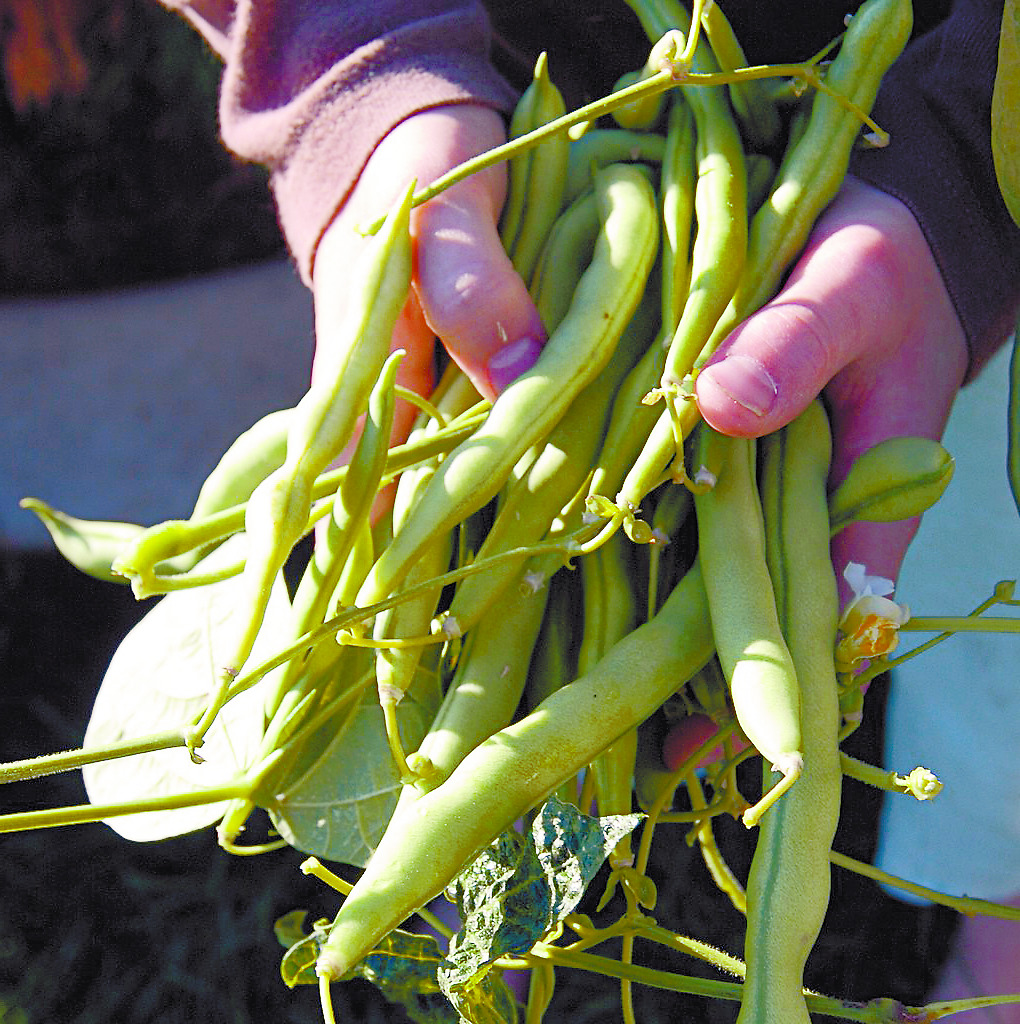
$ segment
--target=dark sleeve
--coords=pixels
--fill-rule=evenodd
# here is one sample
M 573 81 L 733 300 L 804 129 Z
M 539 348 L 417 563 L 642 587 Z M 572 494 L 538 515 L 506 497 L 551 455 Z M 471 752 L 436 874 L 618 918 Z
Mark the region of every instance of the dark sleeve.
M 997 186 L 990 147 L 990 109 L 1003 0 L 959 0 L 944 22 L 914 41 L 886 77 L 874 110 L 875 120 L 892 135 L 887 149 L 857 152 L 850 167 L 855 175 L 900 199 L 911 209 L 927 238 L 966 334 L 971 356 L 969 376 L 973 376 L 1010 334 L 1020 305 L 1020 229 L 1012 222 Z
M 316 244 L 355 182 L 371 152 L 392 127 L 417 111 L 450 103 L 475 102 L 503 110 L 512 108 L 514 95 L 489 62 L 489 25 L 486 12 L 475 0 L 163 0 L 194 24 L 225 63 L 220 100 L 220 126 L 223 140 L 239 157 L 267 165 L 282 227 L 303 279 L 309 284 Z

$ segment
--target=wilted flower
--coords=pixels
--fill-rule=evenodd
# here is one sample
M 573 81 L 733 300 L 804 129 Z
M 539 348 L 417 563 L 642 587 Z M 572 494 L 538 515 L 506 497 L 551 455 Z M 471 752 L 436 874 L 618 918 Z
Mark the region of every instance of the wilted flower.
M 845 611 L 839 625 L 840 638 L 836 647 L 836 666 L 841 671 L 852 671 L 871 659 L 888 656 L 898 645 L 898 630 L 909 618 L 909 609 L 886 596 L 893 592 L 893 582 L 883 577 L 868 575 L 864 566 L 851 562 L 847 566 L 843 576 L 854 592 L 854 598 Z

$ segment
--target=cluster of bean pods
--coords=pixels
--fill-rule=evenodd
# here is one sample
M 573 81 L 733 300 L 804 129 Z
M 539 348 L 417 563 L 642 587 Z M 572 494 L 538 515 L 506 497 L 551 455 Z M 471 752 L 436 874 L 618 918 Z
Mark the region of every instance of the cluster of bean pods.
M 344 978 L 406 920 L 442 893 L 480 852 L 554 793 L 601 816 L 630 813 L 634 799 L 650 815 L 638 850 L 623 838 L 609 857 L 634 929 L 648 928 L 647 841 L 685 780 L 693 809 L 687 816 L 715 879 L 747 917 L 746 966 L 737 961 L 741 1023 L 808 1021 L 802 971 L 828 903 L 829 861 L 844 769 L 838 745 L 860 716 L 853 673 L 837 663 L 838 607 L 828 540 L 852 520 L 913 517 L 938 499 L 953 463 L 935 443 L 905 438 L 867 453 L 836 493 L 827 493 L 829 426 L 818 402 L 787 428 L 758 442 L 724 437 L 700 424 L 690 382 L 731 328 L 770 298 L 845 174 L 853 146 L 884 141 L 867 117 L 881 78 L 912 30 L 910 0 L 867 0 L 852 17 L 831 58 L 770 69 L 749 69 L 719 7 L 697 0 L 692 14 L 673 0 L 627 0 L 653 43 L 646 66 L 622 80 L 616 95 L 568 114 L 543 57 L 512 121 L 510 144 L 481 162 L 510 158 L 510 193 L 500 233 L 517 270 L 527 281 L 550 336 L 538 362 L 489 406 L 452 364 L 427 402 L 397 388 L 390 338 L 412 275 L 409 209 L 431 193 L 407 192 L 375 235 L 334 362 L 295 408 L 271 415 L 238 439 L 205 484 L 191 518 L 150 527 L 83 523 L 31 502 L 70 559 L 100 576 L 130 581 L 139 598 L 238 578 L 239 615 L 202 713 L 180 731 L 180 743 L 199 762 L 206 736 L 229 701 L 267 680 L 262 738 L 248 777 L 218 816 L 220 840 L 230 850 L 255 805 L 285 819 L 281 779 L 303 767 L 303 744 L 369 704 L 378 716 L 400 790 L 362 875 L 316 941 L 314 969 L 329 1016 L 329 982 Z M 317 540 L 291 600 L 290 644 L 269 661 L 251 662 L 274 586 L 300 539 L 315 531 Z M 578 944 L 547 938 L 517 959 L 535 972 L 527 1020 L 538 1021 L 548 997 L 547 964 L 584 962 L 587 924 L 570 918 Z M 712 816 L 730 813 L 761 829 L 746 890 L 722 859 L 712 837 Z M 405 444 L 389 445 L 396 401 L 417 401 L 422 415 Z M 406 701 L 427 691 L 435 695 L 433 716 L 413 738 L 401 716 Z M 762 794 L 741 795 L 735 768 L 758 753 L 763 756 Z M 643 722 L 668 717 L 668 743 L 649 748 Z M 207 557 L 237 532 L 247 539 L 234 561 Z M 377 495 L 396 481 L 391 512 L 372 518 Z M 354 454 L 343 469 L 330 466 L 355 440 Z

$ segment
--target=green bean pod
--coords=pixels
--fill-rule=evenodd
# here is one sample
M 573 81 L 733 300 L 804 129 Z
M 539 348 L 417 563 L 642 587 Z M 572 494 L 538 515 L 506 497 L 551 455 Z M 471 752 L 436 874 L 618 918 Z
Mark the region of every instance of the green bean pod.
M 647 291 L 605 369 L 579 394 L 548 437 L 538 457 L 529 466 L 526 473 L 511 478 L 502 493 L 497 514 L 476 556 L 480 559 L 540 543 L 562 511 L 584 485 L 592 462 L 603 440 L 610 408 L 621 381 L 647 346 L 654 329 L 654 295 Z M 521 576 L 527 566 L 524 555 L 468 577 L 459 584 L 448 611 L 447 624 L 457 633 L 468 631 Z
M 661 119 L 667 99 L 666 92 L 658 92 L 617 108 L 612 112 L 612 117 L 622 129 L 637 131 L 651 131 Z M 662 70 L 665 62 L 675 55 L 676 47 L 675 37 L 665 37 L 655 42 L 643 67 L 637 71 L 624 73 L 616 83 L 613 90 L 615 92 L 647 80 Z
M 578 656 L 578 673 L 583 676 L 596 666 L 610 649 L 634 629 L 638 620 L 638 600 L 633 583 L 633 570 L 628 564 L 630 545 L 622 534 L 616 533 L 582 561 L 584 604 L 584 624 Z M 627 732 L 591 763 L 599 816 L 631 813 L 637 745 L 637 728 Z M 621 840 L 610 859 L 613 865 L 632 862 L 630 835 Z
M 565 187 L 570 141 L 562 131 L 510 161 L 509 194 L 500 229 L 501 238 L 517 272 L 526 281 L 530 279 L 549 230 L 560 212 Z M 549 78 L 546 54 L 542 53 L 537 61 L 532 82 L 519 102 L 511 121 L 511 139 L 525 134 L 563 115 L 566 111 L 562 95 Z
M 578 282 L 591 260 L 600 224 L 598 208 L 594 193 L 586 192 L 574 201 L 557 219 L 550 231 L 531 280 L 529 290 L 547 332 L 552 333 L 565 317 Z
M 679 384 L 691 370 L 704 349 L 719 318 L 726 308 L 740 280 L 747 249 L 747 183 L 742 143 L 724 94 L 716 87 L 687 90 L 695 119 L 697 177 L 694 195 L 697 229 L 691 257 L 690 285 L 680 320 L 669 346 L 662 381 L 664 387 Z M 700 46 L 696 52 L 698 69 L 717 70 Z
M 498 492 L 522 454 L 550 432 L 579 392 L 603 370 L 640 300 L 658 248 L 658 219 L 653 189 L 641 172 L 626 165 L 614 165 L 599 174 L 595 187 L 604 221 L 592 262 L 581 278 L 568 314 L 549 340 L 535 366 L 512 383 L 496 400 L 487 419 L 471 438 L 445 458 L 423 494 L 417 514 L 398 533 L 376 563 L 359 597 L 359 605 L 371 605 L 393 591 L 430 539 L 464 520 Z
M 745 160 L 747 172 L 747 202 L 749 215 L 753 216 L 765 200 L 771 190 L 777 168 L 774 162 L 770 157 L 763 154 L 746 154 Z
M 762 489 L 770 573 L 774 582 L 780 621 L 800 679 L 804 769 L 796 785 L 763 818 L 750 873 L 747 892 L 746 975 L 739 1024 L 808 1024 L 809 1018 L 802 991 L 804 965 L 817 936 L 828 905 L 830 882 L 829 852 L 839 816 L 841 773 L 838 745 L 839 707 L 833 656 L 838 610 L 836 584 L 830 560 L 826 492 L 830 442 L 825 413 L 816 402 L 788 427 L 766 439 Z
M 614 163 L 635 162 L 653 165 L 663 162 L 667 142 L 660 134 L 649 132 L 634 132 L 621 129 L 592 129 L 570 144 L 564 202 L 571 203 L 591 186 L 594 172 Z
M 799 771 L 803 760 L 797 675 L 778 620 L 774 594 L 765 559 L 765 537 L 755 471 L 755 441 L 748 439 L 726 437 L 702 424 L 697 459 L 717 480 L 711 489 L 694 496 L 699 535 L 699 556 L 702 562 L 717 652 L 730 688 L 737 720 L 752 744 L 787 777 Z
M 628 635 L 587 675 L 553 693 L 530 714 L 487 739 L 468 754 L 444 783 L 412 803 L 393 819 L 363 875 L 335 918 L 316 965 L 320 977 L 339 980 L 399 923 L 434 896 L 497 835 L 616 740 L 651 714 L 672 691 L 701 667 L 712 653 L 702 575 L 696 567 L 682 580 L 657 617 Z
M 288 408 L 274 411 L 264 416 L 235 439 L 221 457 L 200 488 L 190 519 L 195 521 L 247 501 L 256 487 L 285 462 L 288 434 L 294 411 Z
M 662 221 L 662 321 L 664 333 L 671 338 L 680 320 L 690 277 L 689 251 L 694 212 L 695 170 L 695 139 L 693 117 L 689 105 L 680 93 L 673 96 L 670 107 L 666 140 L 666 151 L 663 158 L 660 188 L 660 201 Z
M 398 350 L 389 357 L 369 398 L 367 411 L 360 437 L 334 501 L 332 512 L 322 533 L 318 536 L 315 548 L 295 593 L 292 606 L 295 621 L 294 635 L 299 636 L 321 625 L 327 615 L 333 596 L 358 536 L 362 522 L 367 520 L 384 471 L 396 406 L 395 379 L 404 351 Z
M 377 639 L 394 638 L 400 640 L 423 637 L 430 633 L 442 590 L 440 585 L 404 601 L 377 616 L 373 628 L 373 636 Z M 419 646 L 382 648 L 376 655 L 376 678 L 378 691 L 396 695 L 408 691 L 426 648 Z M 414 511 L 416 504 L 436 469 L 439 460 L 431 460 L 402 474 L 397 485 L 391 516 L 394 531 L 398 529 Z M 445 416 L 462 414 L 477 394 L 467 377 L 457 368 L 446 375 L 434 397 L 438 412 Z M 448 533 L 438 537 L 416 562 L 408 577 L 408 587 L 426 581 L 448 571 L 453 551 L 453 534 Z M 439 420 L 422 416 L 412 431 L 410 440 L 430 436 L 440 429 Z M 356 591 L 349 595 L 349 603 L 355 603 Z
M 761 79 L 747 79 L 731 83 L 728 87 L 731 104 L 749 148 L 765 151 L 773 146 L 779 138 L 781 127 L 779 112 L 768 90 L 767 82 Z M 747 67 L 747 61 L 742 48 L 727 18 L 717 3 L 711 1 L 703 10 L 701 21 L 716 61 L 722 71 L 733 71 Z
M 654 128 L 661 118 L 665 105 L 665 93 L 657 93 L 615 108 L 611 116 L 621 129 L 635 131 L 648 131 Z M 650 75 L 645 68 L 637 71 L 627 72 L 620 76 L 613 88 L 614 93 L 646 81 Z
M 127 582 L 123 575 L 113 571 L 112 566 L 127 547 L 147 531 L 144 526 L 122 522 L 85 520 L 63 513 L 37 498 L 22 498 L 19 506 L 34 513 L 46 529 L 58 550 L 67 561 L 84 573 L 102 581 L 121 583 Z
M 496 613 L 486 616 L 469 635 L 437 716 L 413 759 L 421 777 L 414 790 L 409 790 L 407 799 L 414 799 L 422 792 L 434 789 L 447 779 L 462 760 L 477 746 L 509 723 L 520 702 L 527 676 L 530 659 L 541 627 L 548 589 L 544 587 L 535 589 L 515 588 L 504 596 Z
M 842 483 L 838 485 L 829 498 L 830 529 L 833 535 L 854 521 L 896 521 L 920 515 L 939 500 L 953 476 L 955 461 L 939 442 L 921 437 L 894 437 L 878 443 L 856 459 Z
M 307 528 L 314 480 L 344 448 L 386 361 L 395 324 L 409 292 L 412 259 L 409 220 L 413 183 L 388 215 L 378 235 L 372 241 L 351 287 L 351 302 L 336 340 L 344 342 L 330 349 L 321 374 L 295 408 L 288 433 L 286 461 L 254 490 L 245 512 L 245 526 L 249 544 L 242 578 L 249 610 L 239 626 L 219 675 L 218 685 L 202 717 L 189 733 L 188 747 L 193 753 L 225 701 L 230 684 L 248 658 L 265 614 L 271 588 L 293 548 Z
M 801 251 L 819 214 L 837 193 L 845 177 L 852 149 L 859 135 L 861 123 L 857 115 L 840 104 L 834 97 L 820 91 L 814 98 L 807 128 L 783 159 L 770 195 L 752 219 L 745 272 L 729 308 L 718 324 L 713 340 L 722 340 L 736 324 L 772 298 L 786 270 Z M 911 0 L 865 0 L 850 22 L 839 52 L 825 76 L 826 85 L 867 113 L 871 110 L 881 79 L 907 43 L 912 27 Z

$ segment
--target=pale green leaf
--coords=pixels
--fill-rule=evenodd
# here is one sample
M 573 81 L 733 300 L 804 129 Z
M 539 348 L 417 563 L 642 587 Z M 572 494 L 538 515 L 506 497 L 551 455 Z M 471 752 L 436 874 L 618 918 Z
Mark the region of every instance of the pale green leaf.
M 274 825 L 283 839 L 296 849 L 329 860 L 363 867 L 373 852 L 393 812 L 402 785 L 386 739 L 383 714 L 373 688 L 350 710 L 328 721 L 302 743 L 301 756 L 273 785 L 274 793 L 269 809 Z M 431 693 L 424 704 L 415 699 L 419 689 L 413 688 L 400 703 L 397 710 L 404 750 L 415 751 L 437 709 Z
M 130 630 L 115 652 L 97 695 L 83 745 L 87 749 L 187 726 L 202 712 L 232 640 L 237 616 L 248 613 L 239 576 L 218 583 L 166 595 Z M 231 782 L 252 765 L 264 731 L 264 694 L 276 679 L 273 672 L 254 687 L 228 702 L 212 725 L 200 750 L 204 763 L 195 765 L 184 747 L 161 750 L 85 766 L 83 776 L 90 800 L 96 805 L 194 793 Z M 158 840 L 200 829 L 218 821 L 227 803 L 137 813 L 109 819 L 107 823 L 123 837 L 136 841 Z M 274 588 L 251 660 L 252 665 L 267 658 L 285 644 L 290 626 L 289 601 L 281 578 Z M 211 567 L 237 556 L 236 545 L 230 540 L 202 563 Z

